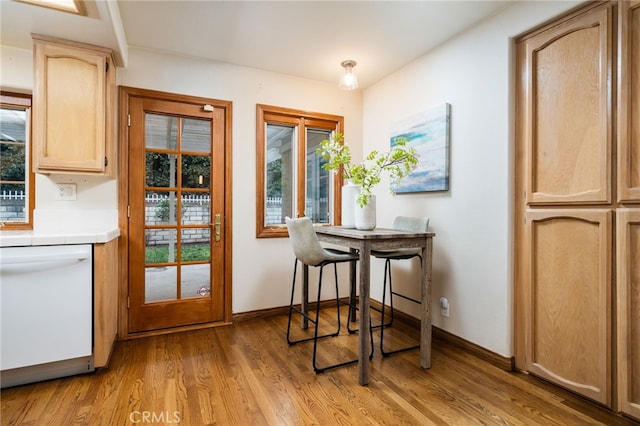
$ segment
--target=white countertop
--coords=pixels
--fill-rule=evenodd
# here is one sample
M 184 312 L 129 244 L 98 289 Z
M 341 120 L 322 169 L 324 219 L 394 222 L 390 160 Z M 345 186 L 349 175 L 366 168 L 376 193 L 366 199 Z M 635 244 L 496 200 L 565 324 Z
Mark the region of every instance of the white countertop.
M 61 211 L 51 210 L 39 211 L 34 209 L 34 229 L 29 231 L 0 231 L 0 247 L 32 246 L 47 245 L 86 244 L 106 243 L 120 236 L 120 231 L 117 225 L 117 210 L 107 210 Z
M 39 233 L 32 231 L 4 231 L 0 232 L 0 247 L 32 246 L 45 245 L 85 244 L 106 243 L 120 236 L 120 232 L 119 228 L 91 232 L 85 231 L 75 233 L 71 231 L 62 233 Z

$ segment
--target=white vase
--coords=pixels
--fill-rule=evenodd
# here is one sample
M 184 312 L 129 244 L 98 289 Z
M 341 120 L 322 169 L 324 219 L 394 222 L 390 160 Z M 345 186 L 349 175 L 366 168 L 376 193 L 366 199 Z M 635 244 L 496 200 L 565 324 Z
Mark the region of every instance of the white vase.
M 356 199 L 360 191 L 360 186 L 352 183 L 351 181 L 347 181 L 346 183 L 342 188 L 342 198 L 341 221 L 341 225 L 346 228 L 355 228 L 355 217 Z
M 374 194 L 369 199 L 367 205 L 361 207 L 356 204 L 355 209 L 355 227 L 360 230 L 373 230 L 376 226 L 376 199 Z

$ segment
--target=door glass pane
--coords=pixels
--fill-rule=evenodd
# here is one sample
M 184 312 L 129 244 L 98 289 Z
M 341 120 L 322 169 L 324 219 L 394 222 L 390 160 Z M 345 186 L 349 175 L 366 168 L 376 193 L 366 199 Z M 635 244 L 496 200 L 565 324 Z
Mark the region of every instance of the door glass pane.
M 211 223 L 211 214 L 210 197 L 209 193 L 183 193 L 182 198 L 182 225 L 206 225 Z
M 157 225 L 176 224 L 177 208 L 177 197 L 175 191 L 165 192 L 147 191 L 145 198 L 145 225 Z
M 306 164 L 306 195 L 305 206 L 306 216 L 310 217 L 313 223 L 320 223 L 325 224 L 330 222 L 329 216 L 331 209 L 330 201 L 331 197 L 331 176 L 329 171 L 325 170 L 321 167 L 324 161 L 320 155 L 316 153 L 316 149 L 320 147 L 322 140 L 329 139 L 331 131 L 327 130 L 307 129 Z
M 209 156 L 182 155 L 182 188 L 210 188 L 210 180 L 211 160 Z
M 295 156 L 294 149 L 296 136 L 294 127 L 271 124 L 267 124 L 266 159 L 266 174 L 265 178 L 266 186 L 265 225 L 273 225 L 284 224 L 285 216 L 294 217 L 295 207 Z
M 181 231 L 182 241 L 181 260 L 189 262 L 196 261 L 210 261 L 210 228 L 187 228 Z
M 165 266 L 161 267 L 145 267 L 145 303 L 147 303 L 177 299 L 177 266 Z
M 207 263 L 205 264 L 187 265 L 183 265 L 181 271 L 181 290 L 182 288 L 181 298 L 195 298 L 210 297 L 211 290 L 210 287 L 210 273 L 211 265 Z
M 177 146 L 177 117 L 146 113 L 145 116 L 145 143 L 147 148 L 175 150 Z
M 207 153 L 211 153 L 211 120 L 207 120 L 184 118 L 182 121 L 182 139 L 181 150 L 183 151 Z
M 146 186 L 151 187 L 177 187 L 177 158 L 176 154 L 172 154 L 151 152 L 146 152 Z
M 145 229 L 145 264 L 176 263 L 177 253 L 177 233 L 175 229 Z

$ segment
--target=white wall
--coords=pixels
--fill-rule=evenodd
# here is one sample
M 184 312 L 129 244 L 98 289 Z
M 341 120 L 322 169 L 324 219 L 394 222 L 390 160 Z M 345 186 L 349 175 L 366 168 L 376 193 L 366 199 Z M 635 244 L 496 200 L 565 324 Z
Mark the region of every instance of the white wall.
M 391 126 L 393 122 L 445 102 L 451 104 L 450 184 L 448 192 L 399 195 L 393 197 L 383 190 L 378 190 L 378 225 L 389 226 L 396 214 L 430 216 L 431 230 L 435 232 L 434 245 L 433 303 L 432 308 L 434 325 L 504 356 L 513 356 L 512 212 L 513 124 L 513 38 L 575 6 L 575 2 L 520 2 L 451 40 L 365 91 L 364 102 L 363 151 L 388 147 Z M 450 318 L 441 317 L 438 301 L 442 295 L 450 301 Z M 401 277 L 407 275 L 407 271 L 398 267 L 394 287 L 403 286 Z M 398 306 L 418 316 L 417 308 L 400 301 Z M 373 277 L 382 276 L 382 261 L 372 264 L 379 272 L 372 272 Z M 381 298 L 380 286 L 372 285 L 372 297 Z
M 29 50 L 21 49 L 9 46 L 0 45 L 0 86 L 4 90 L 10 89 L 13 91 L 23 93 L 31 93 L 33 85 L 33 53 Z
M 374 148 L 388 149 L 389 130 L 393 122 L 443 102 L 451 103 L 451 148 L 450 187 L 449 192 L 390 196 L 381 184 L 377 189 L 378 226 L 389 226 L 396 214 L 429 215 L 435 233 L 433 305 L 434 325 L 504 356 L 512 356 L 512 196 L 512 47 L 511 38 L 559 14 L 577 3 L 561 2 L 520 2 L 426 55 L 362 93 L 341 91 L 334 85 L 232 65 L 130 50 L 128 68 L 118 70 L 118 83 L 122 85 L 233 101 L 233 313 L 287 305 L 293 260 L 288 239 L 255 239 L 255 104 L 260 103 L 345 116 L 346 141 L 352 146 L 355 159 Z M 64 209 L 84 213 L 96 208 L 113 209 L 117 208 L 117 186 L 115 180 L 105 181 L 100 178 L 49 177 L 38 175 L 36 201 L 37 209 Z M 29 89 L 32 72 L 31 52 L 2 46 L 0 85 L 3 89 Z M 52 197 L 55 181 L 78 182 L 78 200 L 72 203 L 56 201 Z M 380 299 L 383 262 L 373 261 L 372 266 L 372 295 Z M 395 287 L 402 288 L 401 276 L 417 279 L 418 269 L 414 266 L 396 269 Z M 437 301 L 442 294 L 452 302 L 450 319 L 440 318 Z M 417 315 L 417 310 L 398 302 L 399 306 Z

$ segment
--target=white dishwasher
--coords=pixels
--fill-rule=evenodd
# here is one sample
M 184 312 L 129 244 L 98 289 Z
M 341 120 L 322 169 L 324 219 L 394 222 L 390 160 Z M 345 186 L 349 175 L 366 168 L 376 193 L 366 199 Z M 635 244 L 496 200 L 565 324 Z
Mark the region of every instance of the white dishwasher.
M 8 247 L 0 248 L 0 302 L 1 306 L 0 367 L 0 383 L 2 388 L 22 384 L 93 371 L 92 343 L 93 315 L 93 274 L 92 245 L 75 245 Z

